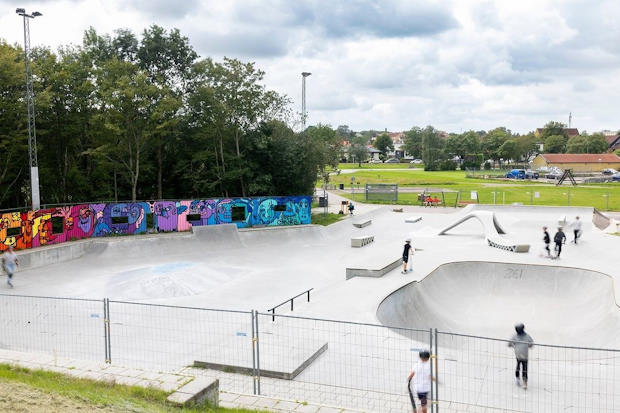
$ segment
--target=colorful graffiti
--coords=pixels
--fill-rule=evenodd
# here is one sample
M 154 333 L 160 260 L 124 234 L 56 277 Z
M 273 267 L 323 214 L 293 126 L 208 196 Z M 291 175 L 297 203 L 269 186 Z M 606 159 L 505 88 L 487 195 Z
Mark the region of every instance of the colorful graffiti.
M 88 204 L 68 206 L 25 212 L 13 212 L 0 214 L 0 252 L 11 246 L 17 249 L 24 249 L 61 243 L 78 239 L 116 235 L 129 235 L 150 232 L 188 231 L 193 226 L 215 225 L 229 223 L 234 223 L 240 228 L 263 226 L 279 226 L 309 224 L 311 220 L 311 200 L 309 196 L 294 196 L 288 197 L 236 198 L 188 200 L 176 201 L 154 201 L 130 203 Z

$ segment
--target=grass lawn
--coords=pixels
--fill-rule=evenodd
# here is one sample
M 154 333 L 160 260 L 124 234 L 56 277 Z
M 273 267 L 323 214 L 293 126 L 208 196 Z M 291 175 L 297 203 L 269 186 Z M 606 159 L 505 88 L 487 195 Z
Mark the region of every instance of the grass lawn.
M 324 214 L 322 213 L 313 213 L 311 217 L 311 223 L 314 224 L 326 226 L 334 223 L 339 221 L 347 215 L 331 213 Z
M 165 400 L 169 393 L 154 389 L 150 389 L 134 386 L 126 386 L 109 383 L 74 378 L 62 374 L 46 371 L 32 370 L 0 364 L 0 410 L 5 411 L 34 411 L 38 412 L 51 411 L 155 412 L 168 412 L 191 413 L 209 412 L 234 413 L 248 413 L 256 411 L 234 409 L 212 408 L 205 406 L 194 408 L 178 408 L 168 404 Z
M 397 171 L 375 171 L 361 170 L 351 174 L 331 175 L 330 180 L 331 184 L 337 185 L 341 183 L 345 184 L 345 191 L 342 195 L 351 199 L 365 202 L 362 195 L 348 193 L 352 175 L 359 184 L 359 188 L 363 189 L 365 183 L 391 183 L 398 184 L 400 189 L 406 190 L 407 187 L 427 188 L 431 191 L 435 191 L 436 196 L 441 199 L 440 191 L 448 191 L 444 195 L 447 205 L 454 205 L 459 190 L 461 194 L 460 200 L 470 200 L 470 191 L 477 191 L 480 203 L 493 204 L 495 195 L 495 203 L 500 204 L 522 203 L 526 205 L 570 206 L 591 206 L 603 211 L 608 210 L 616 211 L 620 209 L 620 185 L 616 183 L 596 184 L 586 184 L 575 187 L 565 184 L 559 187 L 544 180 L 507 181 L 478 178 L 466 178 L 466 171 L 446 171 L 428 172 L 418 169 Z M 400 190 L 398 204 L 417 204 L 417 193 L 408 193 Z

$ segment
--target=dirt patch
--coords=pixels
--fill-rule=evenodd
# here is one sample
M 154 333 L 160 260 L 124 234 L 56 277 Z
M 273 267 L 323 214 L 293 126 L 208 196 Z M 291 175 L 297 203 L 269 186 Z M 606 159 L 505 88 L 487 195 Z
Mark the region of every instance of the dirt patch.
M 21 383 L 0 380 L 0 411 L 7 412 L 26 413 L 65 412 L 106 412 L 115 413 L 126 412 L 129 410 L 118 408 L 97 406 L 90 403 L 76 400 L 54 394 L 49 394 L 45 392 Z

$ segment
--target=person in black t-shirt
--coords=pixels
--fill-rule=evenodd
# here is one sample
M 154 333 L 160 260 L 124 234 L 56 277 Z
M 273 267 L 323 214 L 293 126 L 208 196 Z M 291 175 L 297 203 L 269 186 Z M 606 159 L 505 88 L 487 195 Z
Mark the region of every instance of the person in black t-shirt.
M 566 241 L 566 236 L 563 231 L 562 227 L 559 227 L 558 230 L 554 236 L 554 238 L 556 254 L 555 259 L 559 258 L 562 250 L 562 246 Z
M 407 271 L 407 267 L 410 254 L 411 255 L 413 255 L 413 248 L 411 245 L 411 240 L 412 239 L 408 238 L 405 243 L 403 251 L 403 255 L 402 260 L 403 258 L 403 267 L 402 274 L 405 274 Z

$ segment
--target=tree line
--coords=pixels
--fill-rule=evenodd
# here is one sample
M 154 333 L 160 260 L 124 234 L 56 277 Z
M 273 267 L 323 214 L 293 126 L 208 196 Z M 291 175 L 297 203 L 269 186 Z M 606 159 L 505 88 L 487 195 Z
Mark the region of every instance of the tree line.
M 489 167 L 491 163 L 527 162 L 530 158 L 538 153 L 604 153 L 608 147 L 604 135 L 597 133 L 591 135 L 584 131 L 580 135 L 569 137 L 565 125 L 559 122 L 550 121 L 538 134 L 532 132 L 522 135 L 515 133 L 504 127 L 500 127 L 487 131 L 468 131 L 460 134 L 452 133 L 445 135 L 432 126 L 422 128 L 415 126 L 404 132 L 404 150 L 410 157 L 423 159 L 426 170 L 455 169 L 457 165 L 456 158 L 462 168 L 478 168 L 488 161 Z M 349 156 L 359 162 L 365 162 L 368 158 L 366 146 L 370 142 L 371 134 L 375 136 L 373 146 L 381 151 L 383 159 L 387 157 L 387 153 L 394 150 L 392 139 L 385 133 L 370 131 L 356 133 L 350 130 L 345 124 L 336 129 L 337 135 L 350 143 L 348 151 Z
M 41 197 L 42 204 L 94 201 L 276 195 L 296 195 L 312 193 L 317 178 L 329 165 L 336 166 L 339 141 L 334 130 L 326 125 L 312 126 L 301 132 L 294 132 L 295 120 L 288 97 L 269 89 L 263 84 L 264 72 L 251 63 L 225 57 L 222 61 L 199 57 L 190 41 L 176 29 L 170 30 L 154 25 L 144 30 L 140 38 L 127 29 L 118 29 L 111 35 L 98 33 L 92 28 L 86 31 L 81 44 L 61 46 L 56 52 L 46 48 L 32 49 L 32 59 Z M 28 141 L 24 92 L 24 56 L 21 47 L 0 41 L 0 208 L 29 205 Z

